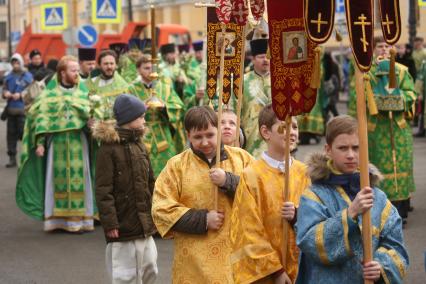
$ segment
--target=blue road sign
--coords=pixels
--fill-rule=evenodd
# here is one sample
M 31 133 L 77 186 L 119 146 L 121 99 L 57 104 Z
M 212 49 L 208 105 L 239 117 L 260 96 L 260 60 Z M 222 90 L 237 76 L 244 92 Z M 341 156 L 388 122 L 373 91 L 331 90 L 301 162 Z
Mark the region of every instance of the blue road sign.
M 86 47 L 90 47 L 94 46 L 97 42 L 98 38 L 98 34 L 95 28 L 91 25 L 85 25 L 81 27 L 80 27 L 77 34 L 78 34 L 77 37 L 80 44 L 81 45 Z
M 11 32 L 11 40 L 12 44 L 17 44 L 21 39 L 21 32 L 19 31 L 15 32 Z
M 41 15 L 42 13 L 41 25 L 43 30 L 62 30 L 67 28 L 67 7 L 66 3 L 50 3 L 48 4 L 43 4 L 41 7 Z
M 346 1 L 342 0 L 336 0 L 336 7 L 335 9 L 336 13 L 345 13 L 345 4 L 344 2 Z
M 92 23 L 120 23 L 121 19 L 121 0 L 92 0 Z

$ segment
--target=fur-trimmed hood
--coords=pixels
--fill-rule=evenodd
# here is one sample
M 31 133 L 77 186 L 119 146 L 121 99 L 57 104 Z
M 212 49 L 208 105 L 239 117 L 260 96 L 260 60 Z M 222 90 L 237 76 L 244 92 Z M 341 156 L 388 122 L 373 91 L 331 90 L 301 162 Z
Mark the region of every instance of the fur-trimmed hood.
M 308 173 L 311 179 L 312 183 L 322 180 L 326 180 L 329 178 L 331 171 L 327 164 L 329 158 L 323 153 L 314 153 L 309 156 L 307 161 L 308 169 Z M 377 186 L 380 181 L 383 180 L 383 177 L 379 170 L 373 165 L 369 163 L 370 178 L 370 182 L 371 186 Z
M 105 121 L 96 121 L 92 129 L 92 134 L 93 138 L 94 138 L 101 141 L 105 143 L 117 143 L 120 141 L 120 137 L 116 129 L 116 120 L 107 120 Z
M 122 141 L 130 140 L 132 141 L 137 140 L 143 136 L 143 131 L 125 129 L 123 128 L 118 128 L 116 124 L 116 120 L 112 120 L 100 121 L 96 121 L 92 129 L 92 134 L 95 139 L 99 140 L 103 143 L 119 143 Z

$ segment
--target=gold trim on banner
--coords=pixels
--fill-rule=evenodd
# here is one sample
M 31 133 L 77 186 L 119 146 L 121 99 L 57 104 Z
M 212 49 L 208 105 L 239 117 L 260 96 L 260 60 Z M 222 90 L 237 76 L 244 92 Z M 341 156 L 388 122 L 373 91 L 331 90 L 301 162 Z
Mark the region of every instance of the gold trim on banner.
M 352 29 L 352 24 L 351 19 L 352 21 L 350 10 L 350 0 L 345 0 L 345 6 L 347 22 L 348 31 L 351 44 L 352 46 L 354 42 L 353 40 Z M 358 61 L 358 57 L 354 54 L 354 57 L 357 64 L 360 67 L 361 71 L 367 72 L 370 68 L 371 66 L 371 61 L 370 59 L 370 64 L 367 66 L 363 65 Z M 372 17 L 374 17 L 374 13 L 372 1 L 370 0 L 369 0 L 370 4 L 370 10 L 372 10 Z M 374 25 L 373 19 L 370 19 L 370 24 Z M 364 16 L 365 18 L 365 15 L 361 14 L 358 18 Z M 374 36 L 374 30 L 371 36 L 372 37 Z M 365 42 L 368 39 L 364 38 Z M 363 29 L 365 29 L 365 26 L 363 26 Z M 372 38 L 371 41 L 370 41 L 372 44 Z
M 302 3 L 306 4 L 306 10 L 304 6 L 304 15 L 305 19 L 309 20 L 309 23 L 307 22 L 305 23 L 306 33 L 307 34 L 309 39 L 310 39 L 318 44 L 320 44 L 326 42 L 330 37 L 333 31 L 334 24 L 335 18 L 335 6 L 334 8 L 335 3 L 334 2 L 335 0 L 331 1 L 330 9 L 331 19 L 330 18 L 331 23 L 330 24 L 328 22 L 324 24 L 329 24 L 328 32 L 324 37 L 319 38 L 312 35 L 309 31 L 308 24 L 313 24 L 312 23 L 313 21 L 317 21 L 318 19 L 313 20 L 308 18 L 309 4 L 309 0 L 306 0 Z M 321 13 L 320 11 L 318 17 L 319 15 L 319 20 L 321 20 Z
M 388 15 L 386 12 L 386 21 L 388 22 L 384 22 L 384 20 L 382 17 L 382 6 L 383 5 L 379 4 L 380 18 L 381 26 L 383 34 L 383 37 L 385 40 L 389 45 L 393 45 L 398 42 L 399 39 L 401 34 L 400 27 L 401 29 L 400 18 L 400 13 L 399 4 L 397 0 L 393 0 L 394 8 L 394 18 L 395 22 L 393 22 L 389 21 Z M 395 35 L 392 39 L 388 40 L 385 34 L 385 26 L 387 26 L 387 30 L 389 35 L 390 33 L 390 26 L 389 28 L 390 23 L 394 24 L 396 28 Z M 387 25 L 384 24 L 387 23 Z
M 235 54 L 231 57 L 225 57 L 224 76 L 224 84 L 225 89 L 223 93 L 223 102 L 227 104 L 231 98 L 231 92 L 235 94 L 238 93 L 238 78 L 244 75 L 240 74 L 240 63 L 243 40 L 243 26 L 240 26 L 235 23 L 228 23 L 226 26 L 226 33 L 235 33 Z M 213 99 L 215 94 L 217 93 L 218 81 L 217 79 L 220 62 L 220 58 L 217 54 L 217 45 L 216 47 L 217 37 L 221 31 L 221 23 L 208 23 L 208 37 L 207 41 L 208 47 L 208 67 L 207 71 L 208 75 L 207 88 L 207 93 L 210 99 Z M 231 82 L 231 72 L 233 75 L 233 82 Z M 232 83 L 233 87 L 228 86 Z
M 304 64 L 298 67 L 289 66 L 284 65 L 282 46 L 282 36 L 283 32 L 289 31 L 288 28 L 300 28 L 300 31 L 305 31 L 304 22 L 304 18 L 292 18 L 288 19 L 284 19 L 279 21 L 275 20 L 271 20 L 272 29 L 271 30 L 270 44 L 271 56 L 274 66 L 274 73 L 273 71 L 274 80 L 272 80 L 273 88 L 278 92 L 271 98 L 277 103 L 276 111 L 282 114 L 290 112 L 293 116 L 293 110 L 288 110 L 286 105 L 291 106 L 287 99 L 289 94 L 284 94 L 283 92 L 286 86 L 286 82 L 292 85 L 292 89 L 296 91 L 291 95 L 291 99 L 297 104 L 303 96 L 305 100 L 305 104 L 309 104 L 309 101 L 313 100 L 312 105 L 315 101 L 315 97 L 308 91 L 306 91 L 301 94 L 298 89 L 302 82 L 309 87 L 311 78 L 312 68 L 315 56 L 313 51 L 316 46 L 316 44 L 307 38 L 307 47 L 308 55 L 306 60 L 312 64 Z

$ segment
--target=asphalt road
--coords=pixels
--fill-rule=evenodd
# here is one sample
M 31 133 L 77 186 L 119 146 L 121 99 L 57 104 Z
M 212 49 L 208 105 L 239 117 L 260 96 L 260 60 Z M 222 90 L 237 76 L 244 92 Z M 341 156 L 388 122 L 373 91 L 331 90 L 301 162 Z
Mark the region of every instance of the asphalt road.
M 17 169 L 8 169 L 4 167 L 7 161 L 5 145 L 6 141 L 5 123 L 0 123 L 0 153 L 0 245 L 0 283 L 11 283 L 15 284 L 24 283 L 108 283 L 105 268 L 104 256 L 105 244 L 102 229 L 98 226 L 95 232 L 78 235 L 59 232 L 55 233 L 45 233 L 42 229 L 42 223 L 31 219 L 25 215 L 16 207 L 14 197 Z M 420 284 L 426 282 L 425 266 L 424 264 L 426 245 L 426 138 L 415 139 L 415 178 L 417 186 L 417 191 L 413 196 L 413 203 L 415 210 L 409 217 L 404 233 L 410 256 L 411 265 L 406 278 L 406 283 Z M 159 270 L 159 277 L 157 283 L 170 283 L 171 265 L 173 250 L 173 245 L 172 241 L 156 239 L 159 256 L 158 262 Z M 300 146 L 297 158 L 304 161 L 307 153 L 322 149 L 322 146 Z

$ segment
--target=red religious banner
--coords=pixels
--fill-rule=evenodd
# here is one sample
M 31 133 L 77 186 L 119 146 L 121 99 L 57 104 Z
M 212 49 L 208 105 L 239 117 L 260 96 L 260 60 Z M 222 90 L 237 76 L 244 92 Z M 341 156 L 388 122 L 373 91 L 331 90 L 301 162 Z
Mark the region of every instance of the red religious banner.
M 381 22 L 382 29 L 384 38 L 386 42 L 390 45 L 394 45 L 399 40 L 401 33 L 401 20 L 400 13 L 399 0 L 379 0 L 379 6 Z
M 219 73 L 220 61 L 220 56 L 222 43 L 225 44 L 223 90 L 223 103 L 226 104 L 229 102 L 231 95 L 231 90 L 236 96 L 238 93 L 239 80 L 241 80 L 240 70 L 241 54 L 243 39 L 243 27 L 235 23 L 231 22 L 226 25 L 226 30 L 225 37 L 222 38 L 221 22 L 218 19 L 214 8 L 208 8 L 207 15 L 207 94 L 211 100 L 213 99 L 217 92 L 218 85 L 217 87 Z
M 373 50 L 373 30 L 374 32 L 373 5 L 372 0 L 345 0 L 346 17 L 350 40 L 355 60 L 360 70 L 364 72 L 369 71 L 372 62 Z
M 226 24 L 230 22 L 231 18 L 232 6 L 232 4 L 230 0 L 215 0 L 216 6 L 216 15 L 219 21 Z
M 332 33 L 334 24 L 335 6 L 335 0 L 304 0 L 304 16 L 305 22 L 306 32 L 309 38 L 314 42 L 318 44 L 322 44 L 328 40 Z
M 294 116 L 310 112 L 315 103 L 317 90 L 310 87 L 312 77 L 315 58 L 315 54 L 314 50 L 317 45 L 308 39 L 306 34 L 303 13 L 303 1 L 295 1 L 267 0 L 269 33 L 270 35 L 269 43 L 271 58 L 271 84 L 272 102 L 274 110 L 280 120 L 284 120 L 289 115 Z
M 232 10 L 232 20 L 239 25 L 245 26 L 244 25 L 246 24 L 248 15 L 249 13 L 248 8 L 246 2 L 246 0 L 234 0 L 232 4 L 233 5 Z
M 263 16 L 265 9 L 264 0 L 250 0 L 250 9 L 253 17 L 255 21 L 259 21 Z

